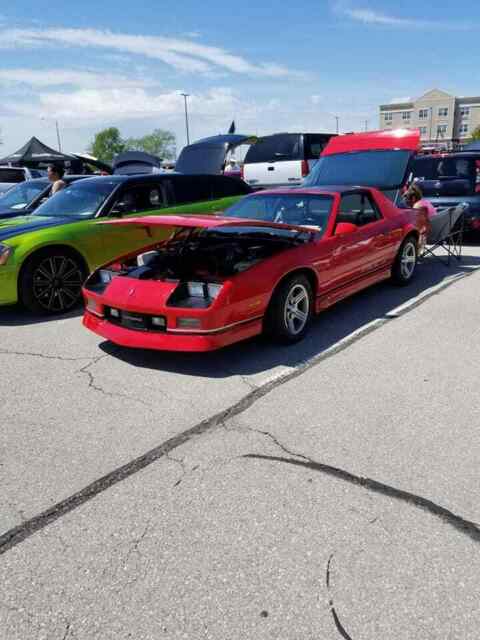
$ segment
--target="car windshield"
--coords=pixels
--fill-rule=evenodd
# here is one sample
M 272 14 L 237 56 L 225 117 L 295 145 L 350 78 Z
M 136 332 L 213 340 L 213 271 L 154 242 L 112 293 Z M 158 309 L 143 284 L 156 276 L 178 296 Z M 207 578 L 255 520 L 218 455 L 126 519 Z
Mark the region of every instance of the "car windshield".
M 12 188 L 0 198 L 0 208 L 23 209 L 35 199 L 40 193 L 46 189 L 48 182 L 46 181 L 26 181 Z
M 69 216 L 73 217 L 86 218 L 94 216 L 105 201 L 117 186 L 119 182 L 97 178 L 82 180 L 69 185 L 59 192 L 50 198 L 37 209 L 34 215 L 51 217 L 58 217 Z
M 236 217 L 262 221 L 305 226 L 311 227 L 318 231 L 324 231 L 326 227 L 333 201 L 333 197 L 328 195 L 313 195 L 293 192 L 288 194 L 260 194 L 247 197 L 239 201 L 225 211 L 224 215 L 228 217 Z
M 383 150 L 379 151 L 366 151 L 328 155 L 320 158 L 309 175 L 302 184 L 309 187 L 313 186 L 336 185 L 369 186 L 384 189 L 391 189 L 401 186 L 404 182 L 411 153 L 405 150 Z

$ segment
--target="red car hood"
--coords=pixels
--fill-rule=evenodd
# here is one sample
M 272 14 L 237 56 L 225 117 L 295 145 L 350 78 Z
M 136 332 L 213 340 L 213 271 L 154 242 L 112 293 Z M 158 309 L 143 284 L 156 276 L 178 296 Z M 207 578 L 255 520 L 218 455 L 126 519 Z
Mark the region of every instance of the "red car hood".
M 100 222 L 99 224 L 128 225 L 135 225 L 147 228 L 150 227 L 174 227 L 197 228 L 205 228 L 212 229 L 218 227 L 253 227 L 313 233 L 314 229 L 304 226 L 292 225 L 280 223 L 260 221 L 252 219 L 242 218 L 225 217 L 213 215 L 186 215 L 182 216 L 172 215 L 166 215 L 162 216 L 152 216 L 132 217 Z
M 414 152 L 419 150 L 420 144 L 420 134 L 419 130 L 396 129 L 398 130 L 386 130 L 361 133 L 348 134 L 332 137 L 323 151 L 321 155 L 324 156 L 342 153 L 381 150 L 408 150 Z

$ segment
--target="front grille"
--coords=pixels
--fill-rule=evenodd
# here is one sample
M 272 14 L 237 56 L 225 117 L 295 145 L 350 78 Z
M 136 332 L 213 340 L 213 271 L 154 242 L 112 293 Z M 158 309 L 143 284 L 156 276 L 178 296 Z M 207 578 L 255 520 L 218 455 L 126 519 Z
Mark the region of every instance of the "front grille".
M 111 323 L 118 326 L 122 326 L 129 329 L 140 331 L 145 331 L 166 332 L 166 316 L 154 316 L 145 314 L 141 314 L 110 307 L 105 307 L 105 318 Z M 159 319 L 163 320 L 163 324 L 154 323 L 154 319 Z

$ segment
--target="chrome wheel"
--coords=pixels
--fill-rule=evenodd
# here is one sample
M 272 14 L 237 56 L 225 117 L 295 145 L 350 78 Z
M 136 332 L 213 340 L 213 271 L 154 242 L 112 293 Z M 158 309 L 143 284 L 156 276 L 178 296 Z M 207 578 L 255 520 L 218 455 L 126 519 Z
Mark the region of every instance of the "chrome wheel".
M 51 255 L 38 262 L 33 271 L 33 282 L 32 291 L 36 302 L 45 310 L 51 312 L 64 312 L 75 306 L 78 302 L 81 292 L 83 277 L 81 268 L 73 258 L 63 255 Z
M 310 298 L 307 289 L 301 284 L 297 283 L 290 290 L 287 297 L 284 309 L 284 317 L 285 325 L 291 335 L 297 335 L 303 330 L 308 320 L 310 308 Z
M 400 261 L 400 268 L 402 277 L 406 280 L 410 279 L 415 269 L 417 258 L 416 249 L 415 245 L 411 242 L 406 242 L 403 248 Z

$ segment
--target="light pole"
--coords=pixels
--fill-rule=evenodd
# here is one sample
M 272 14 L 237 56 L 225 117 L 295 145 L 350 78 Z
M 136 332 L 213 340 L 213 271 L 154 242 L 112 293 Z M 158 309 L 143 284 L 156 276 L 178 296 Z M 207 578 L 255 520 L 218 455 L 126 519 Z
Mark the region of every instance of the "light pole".
M 336 122 L 336 132 L 338 135 L 339 131 L 339 116 L 335 116 Z
M 180 94 L 184 97 L 185 115 L 186 134 L 187 138 L 187 145 L 189 145 L 190 144 L 189 139 L 189 131 L 188 114 L 187 103 L 187 99 L 190 95 L 191 94 L 182 93 Z
M 59 151 L 62 152 L 61 142 L 60 135 L 58 120 L 55 120 L 56 129 L 58 146 Z

